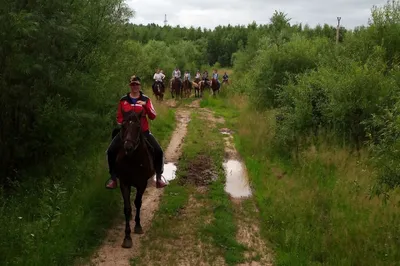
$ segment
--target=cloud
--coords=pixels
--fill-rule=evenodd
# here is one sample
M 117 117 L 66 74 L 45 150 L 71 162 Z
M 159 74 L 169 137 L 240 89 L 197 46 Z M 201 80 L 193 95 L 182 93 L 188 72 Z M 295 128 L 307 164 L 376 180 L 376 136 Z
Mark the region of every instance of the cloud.
M 154 0 L 150 1 L 136 0 L 128 0 L 127 4 L 136 11 L 136 15 L 131 21 L 136 24 L 147 24 L 152 23 L 163 25 L 164 15 L 167 14 L 168 25 L 175 26 L 190 27 L 213 28 L 219 25 L 248 25 L 254 21 L 260 24 L 264 24 L 269 23 L 269 20 L 275 10 L 281 11 L 287 14 L 291 19 L 291 23 L 301 23 L 313 26 L 326 23 L 330 25 L 336 25 L 338 16 L 342 17 L 341 24 L 348 28 L 367 24 L 373 5 L 382 5 L 386 3 L 386 0 L 280 0 L 249 0 L 245 1 L 241 0 L 220 0 L 216 1 L 204 0 L 200 1 L 182 0 Z

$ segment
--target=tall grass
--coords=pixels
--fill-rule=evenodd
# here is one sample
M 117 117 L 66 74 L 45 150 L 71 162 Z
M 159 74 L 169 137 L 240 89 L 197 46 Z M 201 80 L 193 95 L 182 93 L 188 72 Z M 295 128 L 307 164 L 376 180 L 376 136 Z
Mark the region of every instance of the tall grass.
M 398 210 L 400 199 L 400 190 L 395 190 L 386 195 L 386 203 L 381 198 L 371 197 L 371 189 L 374 185 L 375 173 L 368 164 L 369 154 L 362 149 L 360 157 L 346 147 L 332 145 L 327 137 L 321 136 L 309 148 L 299 151 L 299 155 L 282 153 L 275 143 L 276 126 L 274 111 L 258 112 L 250 107 L 242 104 L 243 97 L 233 96 L 227 99 L 220 98 L 212 101 L 212 106 L 222 114 L 229 112 L 239 114 L 227 119 L 231 121 L 235 135 L 235 145 L 245 161 L 260 213 L 263 236 L 271 242 L 277 252 L 277 265 L 314 265 L 318 264 L 335 265 L 396 265 L 400 259 L 400 251 L 398 247 L 400 243 L 400 216 Z

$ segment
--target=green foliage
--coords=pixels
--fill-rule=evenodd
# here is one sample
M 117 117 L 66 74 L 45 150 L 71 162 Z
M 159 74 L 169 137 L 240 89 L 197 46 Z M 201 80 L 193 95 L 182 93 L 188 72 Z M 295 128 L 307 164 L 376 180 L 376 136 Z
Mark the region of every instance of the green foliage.
M 126 22 L 131 14 L 121 0 L 92 2 L 88 6 L 81 1 L 63 2 L 54 2 L 40 1 L 33 3 L 8 2 L 1 6 L 5 15 L 0 17 L 2 28 L 0 58 L 1 66 L 0 75 L 1 79 L 0 114 L 2 124 L 0 138 L 0 155 L 2 159 L 0 165 L 0 183 L 13 178 L 18 170 L 70 152 L 77 152 L 89 141 L 96 141 L 105 132 L 98 129 L 111 126 L 107 121 L 110 104 L 109 88 L 120 86 L 126 76 L 113 74 L 121 71 L 115 68 L 114 60 L 120 55 L 119 48 L 121 44 L 118 40 L 121 25 Z
M 271 23 L 264 33 L 249 33 L 247 46 L 233 54 L 234 69 L 237 80 L 233 86 L 234 90 L 249 95 L 252 102 L 257 108 L 277 108 L 275 146 L 288 155 L 294 149 L 296 154 L 317 140 L 320 135 L 329 136 L 331 143 L 354 146 L 359 152 L 363 145 L 370 146 L 376 157 L 375 163 L 379 170 L 379 180 L 391 188 L 399 184 L 396 172 L 398 161 L 396 150 L 397 125 L 395 121 L 388 119 L 387 114 L 395 115 L 398 98 L 394 96 L 400 90 L 398 73 L 400 46 L 400 1 L 392 1 L 381 7 L 373 7 L 371 21 L 369 27 L 360 27 L 352 31 L 340 31 L 340 45 L 335 45 L 334 29 L 326 25 L 310 29 L 307 25 L 303 28 L 296 25 L 291 26 L 286 14 L 277 11 L 271 18 Z M 367 135 L 372 140 L 367 144 Z M 390 151 L 384 155 L 386 149 Z
M 144 44 L 153 41 L 160 41 L 165 42 L 167 46 L 174 46 L 176 51 L 175 56 L 176 62 L 181 69 L 184 68 L 193 69 L 192 65 L 186 65 L 194 62 L 186 57 L 188 56 L 200 56 L 196 62 L 201 64 L 212 65 L 218 61 L 223 66 L 231 66 L 231 55 L 237 51 L 239 47 L 245 45 L 247 41 L 248 28 L 241 26 L 219 26 L 212 30 L 197 28 L 170 27 L 170 26 L 163 27 L 153 24 L 148 25 L 128 25 L 127 30 L 131 33 L 126 37 Z M 187 54 L 194 51 L 190 49 L 178 50 L 184 43 L 194 43 L 200 53 Z
M 378 195 L 392 189 L 400 186 L 400 171 L 399 167 L 400 157 L 400 119 L 399 121 L 400 101 L 399 95 L 400 89 L 400 69 L 398 68 L 389 73 L 397 82 L 397 87 L 391 91 L 391 93 L 386 104 L 382 105 L 380 112 L 375 113 L 370 120 L 366 124 L 369 137 L 369 146 L 373 155 L 371 159 L 372 164 L 378 169 L 379 184 L 375 187 L 375 191 Z
M 385 58 L 388 62 L 389 66 L 393 66 L 400 63 L 400 1 L 396 0 L 388 0 L 386 4 L 381 8 L 374 6 L 372 10 L 372 21 L 371 25 L 369 29 L 370 37 L 377 45 L 381 45 L 385 48 L 386 54 Z
M 281 90 L 281 86 L 286 84 L 291 76 L 297 75 L 311 69 L 316 69 L 318 60 L 322 53 L 332 48 L 326 39 L 321 39 L 309 40 L 300 36 L 296 36 L 290 41 L 280 46 L 267 43 L 269 40 L 261 39 L 256 55 L 251 61 L 251 70 L 246 73 L 247 77 L 243 78 L 252 81 L 247 86 L 248 93 L 255 104 L 259 107 L 275 107 L 279 105 L 278 100 L 278 96 Z M 240 84 L 240 87 L 246 86 L 246 84 Z M 265 45 L 264 41 L 267 41 Z

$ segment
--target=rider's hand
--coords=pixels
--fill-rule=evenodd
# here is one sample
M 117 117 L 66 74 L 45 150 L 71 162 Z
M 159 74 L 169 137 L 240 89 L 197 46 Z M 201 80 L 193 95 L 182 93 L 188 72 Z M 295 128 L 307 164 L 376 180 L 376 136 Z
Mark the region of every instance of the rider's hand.
M 146 102 L 140 100 L 136 102 L 138 103 L 136 104 L 139 104 L 143 106 L 147 105 L 146 104 Z

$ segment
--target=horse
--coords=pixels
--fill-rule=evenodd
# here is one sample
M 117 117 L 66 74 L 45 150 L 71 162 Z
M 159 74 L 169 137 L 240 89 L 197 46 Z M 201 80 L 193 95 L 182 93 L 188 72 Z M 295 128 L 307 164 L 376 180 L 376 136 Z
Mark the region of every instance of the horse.
M 192 84 L 188 79 L 186 76 L 183 82 L 183 90 L 185 94 L 186 98 L 189 98 L 191 94 Z
M 211 82 L 211 87 L 214 97 L 216 94 L 217 91 L 219 93 L 220 88 L 220 84 L 219 84 L 217 79 L 213 78 Z
M 125 236 L 122 245 L 123 248 L 132 248 L 132 243 L 130 221 L 132 217 L 132 211 L 130 199 L 131 191 L 131 187 L 135 187 L 137 191 L 134 202 L 136 209 L 134 233 L 137 234 L 143 234 L 143 230 L 140 221 L 140 211 L 142 203 L 142 198 L 147 186 L 148 180 L 155 175 L 155 170 L 152 158 L 153 158 L 153 153 L 146 141 L 145 137 L 142 132 L 141 123 L 142 112 L 138 114 L 134 112 L 129 113 L 124 120 L 122 127 L 119 133 L 122 140 L 123 145 L 120 149 L 116 161 L 116 172 L 120 182 L 120 188 L 122 195 L 124 204 L 125 226 Z
M 179 97 L 182 98 L 182 83 L 179 78 L 176 77 L 172 79 L 171 85 L 171 94 L 172 98 L 174 98 L 174 94 L 175 92 L 177 99 L 179 95 Z
M 197 82 L 192 82 L 192 86 L 194 87 L 195 93 L 195 97 L 200 97 L 200 82 L 196 83 Z
M 209 81 L 203 80 L 202 80 L 198 83 L 199 87 L 198 85 L 198 90 L 199 96 L 197 97 L 201 97 L 203 96 L 203 92 L 206 88 L 210 88 L 210 86 Z
M 153 92 L 156 97 L 157 100 L 159 101 L 163 101 L 163 99 L 165 91 L 164 87 L 163 87 L 161 82 L 156 82 L 153 89 Z

